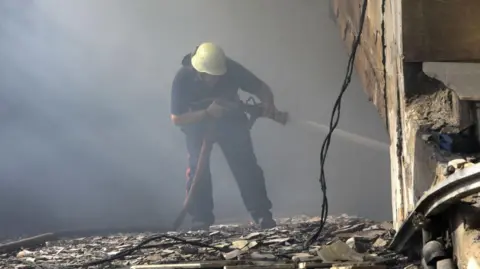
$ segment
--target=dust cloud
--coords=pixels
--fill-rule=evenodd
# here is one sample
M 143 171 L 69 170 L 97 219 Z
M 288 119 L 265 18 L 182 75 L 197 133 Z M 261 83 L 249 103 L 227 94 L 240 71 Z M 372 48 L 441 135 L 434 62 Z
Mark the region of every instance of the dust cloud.
M 3 233 L 35 232 L 80 227 L 111 227 L 145 225 L 170 226 L 183 201 L 186 152 L 182 133 L 169 122 L 170 84 L 183 56 L 203 41 L 212 41 L 221 45 L 229 55 L 249 68 L 265 80 L 274 90 L 278 107 L 305 121 L 328 124 L 331 111 L 345 73 L 347 56 L 337 28 L 331 19 L 328 1 L 254 0 L 154 0 L 132 1 L 126 0 L 80 1 L 44 0 L 1 0 L 0 5 L 0 102 L 2 127 L 0 133 L 0 226 Z M 267 120 L 259 120 L 252 133 L 259 161 L 265 172 L 275 216 L 319 213 L 321 201 L 320 187 L 318 183 L 320 147 L 325 134 L 297 127 L 281 126 Z M 379 219 L 389 219 L 391 214 L 388 151 L 378 150 L 334 136 L 327 165 L 328 194 L 331 214 L 348 213 Z M 343 101 L 340 129 L 383 143 L 388 141 L 383 123 L 363 92 L 356 77 Z M 226 162 L 216 149 L 212 167 L 217 220 L 246 220 L 248 216 Z

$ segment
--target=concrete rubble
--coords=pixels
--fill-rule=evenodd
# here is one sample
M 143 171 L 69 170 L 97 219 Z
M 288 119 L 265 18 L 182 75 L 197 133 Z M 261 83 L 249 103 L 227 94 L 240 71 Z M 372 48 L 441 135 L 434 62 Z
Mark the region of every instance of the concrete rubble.
M 223 268 L 227 269 L 242 268 L 388 268 L 403 268 L 412 264 L 404 257 L 391 252 L 386 249 L 394 234 L 391 222 L 379 223 L 360 218 L 344 215 L 336 217 L 330 217 L 319 240 L 305 250 L 303 244 L 319 222 L 319 217 L 298 216 L 293 218 L 278 219 L 278 227 L 267 230 L 260 230 L 248 225 L 213 225 L 209 231 L 170 232 L 165 235 L 170 237 L 152 241 L 118 259 L 90 267 L 93 268 L 130 268 L 134 269 L 151 268 Z M 138 233 L 66 239 L 48 242 L 39 247 L 0 254 L 0 268 L 24 269 L 77 268 L 86 263 L 107 258 L 136 246 L 154 234 Z M 175 238 L 180 238 L 187 241 L 179 242 Z

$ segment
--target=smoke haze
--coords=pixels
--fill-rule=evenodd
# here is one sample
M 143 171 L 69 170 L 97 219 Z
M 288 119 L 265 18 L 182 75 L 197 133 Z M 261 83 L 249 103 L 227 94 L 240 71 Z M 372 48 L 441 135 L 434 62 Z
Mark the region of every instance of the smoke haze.
M 0 5 L 0 117 L 2 125 L 0 133 L 0 226 L 5 233 L 32 232 L 87 226 L 170 225 L 180 208 L 184 197 L 186 150 L 182 133 L 169 120 L 170 85 L 183 56 L 203 41 L 213 41 L 222 46 L 227 54 L 247 67 L 267 82 L 273 89 L 279 109 L 289 111 L 295 118 L 327 125 L 345 73 L 347 60 L 346 50 L 330 14 L 328 1 L 304 0 L 300 1 L 282 0 L 145 0 L 139 1 L 117 0 L 93 0 L 73 1 L 51 0 L 1 0 Z M 317 180 L 319 173 L 319 152 L 325 133 L 309 131 L 298 126 L 281 126 L 267 120 L 259 120 L 252 133 L 257 157 L 266 174 L 268 191 L 274 205 L 273 211 L 276 216 L 299 214 L 320 214 L 321 190 Z M 352 142 L 339 136 L 333 138 L 327 165 L 328 194 L 331 214 L 347 213 L 379 219 L 391 219 L 389 164 L 388 152 Z M 387 132 L 373 105 L 369 103 L 358 80 L 354 78 L 343 102 L 339 129 L 388 144 Z M 217 220 L 248 220 L 248 215 L 241 201 L 239 192 L 226 163 L 218 150 L 214 150 L 212 165 Z

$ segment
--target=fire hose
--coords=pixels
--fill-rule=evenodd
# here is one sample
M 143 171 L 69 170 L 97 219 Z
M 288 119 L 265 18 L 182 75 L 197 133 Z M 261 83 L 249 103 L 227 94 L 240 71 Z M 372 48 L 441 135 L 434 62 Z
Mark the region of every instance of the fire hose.
M 191 186 L 184 201 L 183 207 L 173 224 L 173 230 L 177 230 L 182 224 L 185 218 L 193 197 L 198 189 L 198 182 L 200 181 L 208 163 L 215 140 L 215 121 L 208 122 L 208 123 L 202 144 L 196 170 L 192 182 Z M 248 115 L 248 128 L 251 129 L 258 118 L 264 117 L 264 107 L 261 103 L 257 103 L 254 98 L 250 98 L 245 102 L 239 102 L 239 104 L 234 104 L 220 100 L 219 103 L 231 108 L 236 108 L 240 109 Z M 283 125 L 285 125 L 288 119 L 288 113 L 276 110 L 272 115 L 266 116 L 268 118 Z

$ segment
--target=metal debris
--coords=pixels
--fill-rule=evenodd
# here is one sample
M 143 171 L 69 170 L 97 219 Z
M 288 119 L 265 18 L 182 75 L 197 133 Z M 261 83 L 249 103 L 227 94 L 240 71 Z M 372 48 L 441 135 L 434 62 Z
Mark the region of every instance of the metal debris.
M 345 262 L 367 262 L 374 263 L 384 260 L 394 261 L 401 257 L 385 250 L 392 236 L 390 223 L 378 223 L 360 218 L 343 215 L 336 217 L 329 217 L 324 230 L 318 242 L 314 242 L 309 249 L 303 249 L 303 243 L 321 220 L 317 217 L 301 216 L 277 220 L 278 227 L 266 230 L 257 230 L 253 226 L 229 225 L 213 225 L 209 231 L 168 232 L 168 235 L 181 238 L 189 242 L 196 242 L 196 244 L 179 243 L 172 239 L 166 238 L 148 243 L 140 249 L 130 252 L 124 257 L 92 268 L 129 268 L 133 269 L 152 268 L 263 268 L 330 268 L 334 263 Z M 134 247 L 154 234 L 148 233 L 139 233 L 135 234 L 119 234 L 108 236 L 97 236 L 51 241 L 38 247 L 16 250 L 8 253 L 0 254 L 0 268 L 13 269 L 41 268 L 50 269 L 68 266 L 78 266 L 89 262 L 107 258 Z M 408 264 L 404 258 L 401 269 Z
M 276 260 L 277 258 L 278 257 L 272 254 L 266 253 L 254 252 L 249 255 L 251 259 L 256 260 Z
M 267 268 L 265 266 L 253 265 L 238 265 L 236 266 L 226 266 L 222 269 L 263 269 Z M 272 264 L 268 266 L 269 268 L 282 269 L 294 269 L 297 267 L 293 264 Z
M 363 237 L 359 237 L 355 236 L 347 240 L 346 242 L 348 246 L 359 253 L 366 253 L 370 248 L 371 250 L 372 246 L 370 238 Z M 384 247 L 388 246 L 386 245 L 382 246 Z
M 363 264 L 359 264 L 357 265 L 335 265 L 330 268 L 333 269 L 386 269 L 386 267 L 385 265 L 381 265 Z
M 382 238 L 378 238 L 374 243 L 372 246 L 375 248 L 383 248 L 387 246 L 388 245 L 388 241 L 386 241 L 386 240 Z
M 338 230 L 332 233 L 334 234 L 334 235 L 342 233 L 347 233 L 360 231 L 365 227 L 365 223 L 357 223 L 359 224 L 352 225 Z
M 328 262 L 354 261 L 360 262 L 365 261 L 365 257 L 349 247 L 345 242 L 338 240 L 330 245 L 326 246 L 318 251 L 318 255 L 323 261 Z

